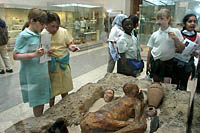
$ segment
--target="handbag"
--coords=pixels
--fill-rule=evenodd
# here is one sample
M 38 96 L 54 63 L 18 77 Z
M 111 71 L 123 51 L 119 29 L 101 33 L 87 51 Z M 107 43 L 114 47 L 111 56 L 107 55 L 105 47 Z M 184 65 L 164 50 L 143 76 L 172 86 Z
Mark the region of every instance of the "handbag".
M 144 64 L 143 60 L 139 60 L 127 58 L 127 65 L 133 70 L 143 70 L 144 66 Z

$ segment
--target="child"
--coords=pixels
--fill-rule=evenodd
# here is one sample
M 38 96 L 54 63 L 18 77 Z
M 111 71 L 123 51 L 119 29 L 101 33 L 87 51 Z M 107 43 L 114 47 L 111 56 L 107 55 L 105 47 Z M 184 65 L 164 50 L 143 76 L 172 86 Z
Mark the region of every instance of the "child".
M 51 51 L 52 59 L 49 63 L 49 73 L 51 82 L 52 92 L 52 97 L 50 101 L 50 107 L 54 105 L 55 97 L 56 96 L 61 94 L 62 98 L 64 98 L 68 93 L 70 91 L 73 89 L 73 86 L 71 74 L 71 70 L 69 64 L 69 59 L 70 55 L 69 50 L 74 52 L 75 51 L 79 50 L 79 48 L 75 45 L 72 44 L 73 39 L 71 35 L 69 34 L 67 30 L 61 27 L 60 26 L 60 20 L 59 16 L 55 13 L 51 12 L 48 12 L 47 15 L 47 25 L 43 32 L 50 32 L 48 33 L 52 34 L 51 45 Z
M 199 48 L 198 47 L 200 46 L 200 38 L 196 31 L 195 32 L 195 28 L 197 25 L 197 19 L 195 15 L 193 14 L 188 14 L 183 18 L 183 22 L 184 26 L 181 32 L 183 37 L 185 40 L 185 48 L 183 52 L 181 53 L 176 53 L 174 61 L 174 69 L 176 73 L 176 77 L 175 75 L 174 78 L 172 82 L 173 83 L 177 84 L 177 89 L 183 90 L 187 90 L 187 86 L 188 80 L 192 72 L 195 71 L 194 59 L 194 55 L 197 55 L 197 49 L 195 51 L 195 47 Z
M 115 62 L 119 59 L 119 55 L 117 53 L 117 49 L 115 45 L 117 42 L 119 38 L 123 33 L 122 24 L 122 20 L 125 18 L 127 18 L 127 16 L 123 14 L 118 14 L 115 18 L 112 23 L 112 27 L 111 31 L 109 35 L 108 42 L 109 40 L 109 57 L 108 61 L 107 72 L 112 73 L 114 69 L 115 65 Z
M 184 50 L 183 38 L 179 30 L 171 27 L 169 25 L 171 21 L 170 11 L 167 9 L 161 9 L 157 14 L 157 23 L 160 27 L 159 30 L 153 33 L 150 38 L 147 45 L 149 49 L 147 57 L 147 66 L 146 71 L 147 75 L 150 71 L 150 77 L 153 77 L 154 82 L 162 82 L 164 81 L 164 77 L 168 77 L 172 78 L 173 72 L 173 60 L 175 53 L 176 50 L 180 52 Z
M 139 71 L 135 68 L 131 67 L 129 61 L 133 59 L 137 60 L 137 41 L 136 37 L 131 35 L 133 28 L 133 24 L 131 20 L 132 19 L 126 18 L 122 21 L 122 25 L 124 32 L 120 38 L 119 39 L 117 43 L 118 51 L 120 55 L 121 58 L 117 61 L 117 73 L 120 73 L 128 76 L 132 76 L 136 77 L 138 72 Z
M 21 64 L 20 72 L 19 75 L 22 94 L 23 99 L 24 103 L 29 102 L 30 107 L 33 107 L 33 112 L 35 117 L 40 117 L 43 113 L 44 104 L 48 103 L 51 97 L 50 82 L 48 72 L 48 64 L 46 63 L 39 64 L 39 57 L 40 57 L 44 54 L 44 50 L 40 48 L 39 49 L 40 39 L 40 33 L 44 27 L 44 25 L 46 22 L 46 12 L 40 9 L 34 8 L 35 9 L 31 9 L 28 15 L 29 26 L 20 33 L 17 38 L 14 50 L 13 55 L 14 60 L 20 60 Z

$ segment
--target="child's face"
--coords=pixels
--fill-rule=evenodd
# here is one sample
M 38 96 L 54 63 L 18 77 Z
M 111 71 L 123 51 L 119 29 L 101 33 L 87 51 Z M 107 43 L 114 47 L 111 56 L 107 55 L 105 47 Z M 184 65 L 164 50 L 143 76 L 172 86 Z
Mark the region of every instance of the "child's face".
M 195 16 L 191 16 L 188 20 L 187 22 L 186 20 L 186 25 L 185 26 L 186 30 L 190 31 L 194 31 L 197 24 L 196 19 L 196 17 Z
M 125 32 L 126 33 L 131 34 L 131 33 L 133 29 L 133 24 L 131 20 L 130 19 L 126 19 L 123 24 L 123 26 L 122 26 Z
M 34 21 L 30 24 L 31 26 L 32 31 L 36 33 L 40 33 L 44 28 L 45 24 L 38 21 Z
M 170 25 L 169 24 L 170 18 L 164 17 L 166 16 L 162 16 L 157 18 L 157 22 L 156 22 L 160 27 L 165 29 L 166 28 Z
M 58 25 L 57 21 L 54 21 L 52 22 L 48 24 L 47 24 L 46 28 L 49 33 L 54 34 L 58 31 L 59 27 L 59 23 Z

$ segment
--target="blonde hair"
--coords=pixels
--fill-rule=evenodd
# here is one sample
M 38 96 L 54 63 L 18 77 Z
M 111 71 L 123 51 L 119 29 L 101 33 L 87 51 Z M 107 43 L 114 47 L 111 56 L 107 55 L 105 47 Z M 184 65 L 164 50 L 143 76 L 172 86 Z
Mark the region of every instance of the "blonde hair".
M 172 19 L 171 13 L 169 9 L 163 8 L 161 9 L 157 12 L 156 18 L 159 19 L 161 17 L 166 17 L 167 19 L 170 18 L 169 25 L 171 23 Z
M 44 11 L 38 8 L 34 8 L 30 10 L 28 16 L 28 20 L 30 24 L 31 20 L 36 21 L 38 21 L 45 24 L 47 20 L 47 13 Z

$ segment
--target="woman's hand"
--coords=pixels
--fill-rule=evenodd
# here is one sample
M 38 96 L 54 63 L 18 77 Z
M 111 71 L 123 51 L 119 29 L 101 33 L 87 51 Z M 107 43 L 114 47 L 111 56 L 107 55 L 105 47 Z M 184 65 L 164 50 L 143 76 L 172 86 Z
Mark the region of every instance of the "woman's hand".
M 177 36 L 176 36 L 174 32 L 168 32 L 169 37 L 174 40 L 175 44 L 175 45 L 177 49 L 180 53 L 184 50 L 185 46 L 183 42 L 181 42 Z
M 75 52 L 75 51 L 79 51 L 81 49 L 79 47 L 73 44 L 70 44 L 68 47 L 70 51 Z
M 177 40 L 178 39 L 174 32 L 168 32 L 169 37 L 174 40 Z
M 198 58 L 199 53 L 195 51 L 191 53 L 191 56 L 194 56 Z
M 42 48 L 38 48 L 40 49 L 36 49 L 36 51 L 32 53 L 19 53 L 16 51 L 13 52 L 13 59 L 16 60 L 26 60 L 34 58 L 43 56 L 44 54 L 44 49 Z
M 147 63 L 146 68 L 146 74 L 149 74 L 150 72 L 150 67 L 149 63 Z
M 55 50 L 54 49 L 50 49 L 48 52 L 48 56 L 52 57 L 56 57 L 55 53 L 54 55 Z
M 35 57 L 40 57 L 44 55 L 44 49 L 42 48 L 37 49 L 35 52 L 34 51 Z

